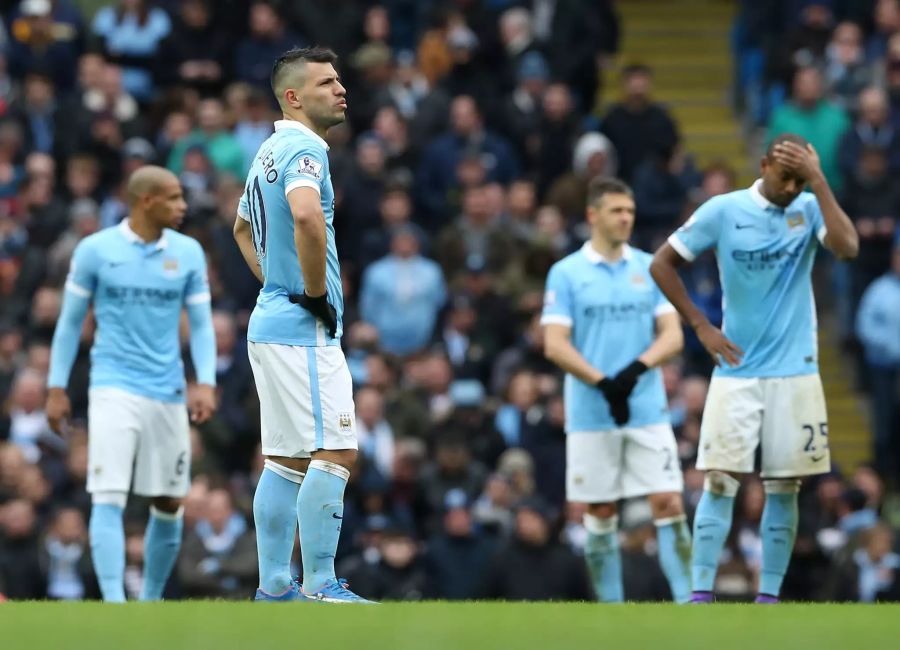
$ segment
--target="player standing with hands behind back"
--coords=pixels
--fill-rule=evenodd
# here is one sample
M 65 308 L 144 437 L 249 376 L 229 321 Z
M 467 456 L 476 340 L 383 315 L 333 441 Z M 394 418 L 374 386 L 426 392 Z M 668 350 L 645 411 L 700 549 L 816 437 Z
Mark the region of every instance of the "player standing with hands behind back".
M 260 579 L 257 601 L 316 601 L 339 603 L 368 603 L 335 578 L 334 561 L 343 515 L 343 495 L 357 452 L 352 380 L 341 347 L 343 296 L 333 227 L 334 198 L 324 137 L 329 129 L 345 120 L 346 92 L 335 69 L 336 55 L 328 49 L 308 48 L 287 51 L 274 64 L 270 81 L 285 118 L 275 122 L 275 132 L 261 146 L 250 169 L 233 232 L 243 257 L 263 285 L 248 325 L 248 351 L 260 400 L 262 452 L 266 457 L 254 500 Z M 302 537 L 303 588 L 291 579 L 290 563 L 298 520 Z
M 761 162 L 762 177 L 752 187 L 709 199 L 657 252 L 651 267 L 652 276 L 716 361 L 702 422 L 697 467 L 707 471 L 703 495 L 695 513 L 692 563 L 694 602 L 711 602 L 719 557 L 732 524 L 733 506 L 740 481 L 734 475 L 753 472 L 756 446 L 762 444 L 762 475 L 766 495 L 760 530 L 764 550 L 757 603 L 777 603 L 799 524 L 797 499 L 801 477 L 830 471 L 825 401 L 817 364 L 816 314 L 810 276 L 818 241 L 841 258 L 855 258 L 859 244 L 854 226 L 837 202 L 824 177 L 814 148 L 799 136 L 788 134 L 774 138 Z M 676 269 L 712 247 L 716 252 L 723 286 L 724 332 L 714 327 L 690 299 Z M 800 194 L 806 184 L 813 192 Z
M 145 566 L 141 600 L 160 600 L 180 547 L 183 527 L 181 501 L 190 485 L 190 450 L 188 412 L 197 424 L 207 420 L 215 407 L 215 348 L 205 256 L 198 242 L 171 229 L 180 225 L 187 207 L 177 177 L 163 167 L 145 166 L 135 171 L 127 182 L 129 216 L 118 227 L 108 228 L 81 241 L 75 249 L 65 287 L 63 305 L 52 342 L 46 411 L 51 427 L 57 432 L 70 414 L 70 404 L 65 391 L 78 348 L 83 320 L 92 303 L 98 330 L 92 347 L 88 423 L 88 468 L 87 489 L 92 498 L 89 534 L 93 563 L 104 601 L 124 603 L 125 538 L 122 519 L 129 491 L 152 498 L 151 514 L 145 537 Z M 185 407 L 185 382 L 178 325 L 184 307 L 190 322 L 190 347 L 198 384 L 188 394 L 188 411 Z
M 598 178 L 589 185 L 587 218 L 591 225 L 591 239 L 579 250 L 553 265 L 547 278 L 543 318 L 546 356 L 566 371 L 565 398 L 567 444 L 567 500 L 589 504 L 583 521 L 589 534 L 585 554 L 598 598 L 604 602 L 620 602 L 624 600 L 616 502 L 623 498 L 649 495 L 659 546 L 660 561 L 676 602 L 687 602 L 691 593 L 689 560 L 691 540 L 681 498 L 683 483 L 659 365 L 683 348 L 683 335 L 678 315 L 653 282 L 649 273 L 650 255 L 627 245 L 634 227 L 635 205 L 630 188 L 618 180 Z

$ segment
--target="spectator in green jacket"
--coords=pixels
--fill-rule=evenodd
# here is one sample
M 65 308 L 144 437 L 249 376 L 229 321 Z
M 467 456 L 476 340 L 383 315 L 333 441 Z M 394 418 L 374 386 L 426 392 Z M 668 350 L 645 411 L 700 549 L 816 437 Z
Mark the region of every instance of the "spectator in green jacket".
M 175 143 L 170 154 L 167 166 L 175 175 L 180 175 L 187 150 L 196 145 L 203 145 L 214 168 L 219 172 L 227 173 L 241 180 L 245 178 L 247 170 L 243 151 L 238 141 L 226 127 L 224 108 L 219 99 L 205 99 L 199 103 L 197 114 L 198 127 L 191 134 Z

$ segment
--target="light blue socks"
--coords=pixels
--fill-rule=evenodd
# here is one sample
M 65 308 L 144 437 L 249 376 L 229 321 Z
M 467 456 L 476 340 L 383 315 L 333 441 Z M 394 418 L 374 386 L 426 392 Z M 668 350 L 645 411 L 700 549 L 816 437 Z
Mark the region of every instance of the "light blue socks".
M 669 584 L 673 599 L 677 603 L 684 603 L 690 600 L 692 590 L 691 581 L 691 536 L 685 515 L 681 514 L 670 518 L 655 520 L 660 564 Z
M 345 467 L 327 461 L 313 460 L 310 464 L 305 478 L 299 492 L 296 505 L 301 537 L 301 551 L 303 566 L 303 593 L 313 593 L 320 590 L 329 579 L 335 578 L 334 559 L 339 539 L 343 515 L 343 495 L 350 473 Z
M 183 528 L 183 507 L 175 513 L 163 512 L 151 506 L 149 520 L 145 535 L 144 548 L 144 578 L 140 597 L 141 601 L 161 600 L 167 582 L 176 562 L 181 544 Z
M 786 480 L 764 480 L 766 496 L 760 527 L 763 554 L 759 590 L 759 594 L 778 597 L 781 589 L 783 579 L 790 561 L 798 527 L 798 504 L 799 480 L 790 479 Z
M 583 521 L 588 534 L 585 550 L 585 558 L 598 600 L 607 603 L 619 603 L 624 601 L 624 593 L 621 558 L 618 537 L 618 516 L 607 518 L 601 518 L 585 513 Z
M 126 601 L 124 588 L 125 550 L 125 539 L 123 521 L 124 507 L 107 503 L 94 503 L 92 507 L 89 525 L 89 537 L 94 568 L 104 601 L 121 603 Z
M 704 491 L 696 511 L 694 521 L 692 563 L 692 582 L 694 592 L 709 592 L 713 591 L 720 556 L 731 527 L 735 498 L 740 484 L 738 480 L 723 472 L 713 471 L 707 473 L 704 485 Z
M 254 496 L 253 508 L 256 531 L 260 582 L 259 587 L 265 593 L 276 596 L 285 593 L 291 586 L 290 564 L 297 527 L 297 497 L 305 474 L 288 468 L 267 459 Z

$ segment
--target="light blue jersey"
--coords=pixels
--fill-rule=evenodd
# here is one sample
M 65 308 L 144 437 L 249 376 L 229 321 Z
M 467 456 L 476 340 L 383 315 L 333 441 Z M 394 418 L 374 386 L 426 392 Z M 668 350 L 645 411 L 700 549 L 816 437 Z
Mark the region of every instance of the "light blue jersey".
M 622 259 L 609 264 L 587 241 L 582 249 L 553 264 L 547 279 L 542 324 L 558 324 L 570 326 L 572 344 L 590 364 L 607 376 L 614 376 L 649 348 L 656 338 L 656 316 L 674 311 L 650 276 L 649 269 L 652 255 L 626 246 Z M 594 432 L 618 428 L 611 415 L 608 404 L 599 389 L 567 373 L 565 381 L 566 432 Z M 624 426 L 635 427 L 670 422 L 661 371 L 655 368 L 642 374 L 629 398 L 631 418 Z
M 239 206 L 238 216 L 250 222 L 253 240 L 264 278 L 264 284 L 249 322 L 248 340 L 253 342 L 305 346 L 339 345 L 342 332 L 343 295 L 333 224 L 334 196 L 325 141 L 300 122 L 289 120 L 275 121 L 275 132 L 263 144 L 253 161 Z M 337 312 L 338 327 L 335 338 L 329 339 L 323 325 L 310 313 L 289 301 L 288 295 L 304 293 L 304 283 L 294 239 L 294 222 L 286 194 L 299 187 L 309 187 L 319 192 L 326 223 L 326 285 L 329 301 Z
M 82 321 L 89 305 L 93 304 L 97 328 L 91 354 L 90 387 L 116 387 L 137 395 L 168 402 L 183 402 L 185 397 L 185 381 L 179 330 L 182 309 L 187 307 L 191 328 L 191 349 L 199 383 L 215 385 L 215 346 L 210 317 L 210 296 L 204 252 L 196 240 L 167 228 L 157 242 L 145 243 L 131 229 L 127 218 L 117 226 L 103 230 L 82 240 L 75 249 L 65 288 L 63 307 L 53 340 L 48 386 L 65 388 L 77 351 Z
M 820 208 L 813 194 L 803 192 L 785 209 L 769 202 L 760 192 L 761 179 L 750 188 L 715 197 L 703 204 L 683 226 L 669 237 L 669 243 L 685 260 L 690 261 L 707 249 L 714 249 L 717 256 L 723 292 L 723 333 L 745 352 L 739 366 L 730 367 L 724 361 L 713 373 L 720 376 L 753 378 L 803 375 L 817 372 L 817 321 L 810 275 L 819 241 L 824 242 L 826 231 Z

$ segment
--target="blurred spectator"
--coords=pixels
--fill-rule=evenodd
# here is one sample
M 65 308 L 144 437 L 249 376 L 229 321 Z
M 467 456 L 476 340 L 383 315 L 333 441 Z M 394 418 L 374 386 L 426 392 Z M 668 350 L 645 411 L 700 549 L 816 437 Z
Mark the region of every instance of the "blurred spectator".
M 552 514 L 541 501 L 533 499 L 519 504 L 516 509 L 513 539 L 500 549 L 488 568 L 483 596 L 508 600 L 594 600 L 594 595 L 584 562 L 568 548 L 552 538 Z M 541 579 L 535 580 L 528 567 L 541 566 Z
M 528 166 L 536 172 L 538 196 L 543 196 L 554 181 L 568 169 L 580 128 L 578 116 L 574 112 L 574 107 L 569 89 L 565 84 L 556 83 L 548 86 L 544 92 L 541 105 L 541 117 L 537 129 L 536 149 L 530 158 Z
M 94 576 L 90 556 L 86 522 L 81 512 L 73 508 L 63 508 L 56 513 L 47 536 L 44 541 L 42 550 L 41 563 L 47 588 L 47 597 L 54 600 L 79 600 L 87 598 L 95 599 L 100 597 L 99 587 Z
M 255 536 L 242 515 L 235 511 L 231 496 L 227 490 L 217 489 L 209 492 L 204 509 L 204 517 L 196 522 L 193 532 L 186 535 L 179 558 L 179 576 L 184 595 L 188 597 L 208 597 L 243 599 L 255 588 L 258 580 Z
M 414 230 L 406 228 L 395 231 L 391 243 L 391 253 L 370 266 L 365 272 L 360 293 L 360 310 L 362 318 L 377 327 L 383 350 L 396 354 L 408 354 L 419 350 L 426 345 L 431 338 L 437 319 L 437 315 L 446 298 L 445 284 L 440 269 L 436 263 L 419 255 L 420 246 Z
M 158 82 L 167 86 L 177 83 L 197 90 L 201 95 L 210 96 L 218 94 L 224 86 L 229 70 L 231 48 L 227 33 L 214 23 L 209 0 L 182 0 L 171 32 L 159 46 L 159 55 L 154 71 Z
M 675 143 L 674 147 L 661 149 L 655 152 L 636 168 L 633 188 L 637 207 L 637 217 L 635 223 L 635 240 L 640 247 L 650 250 L 655 250 L 661 242 L 678 224 L 691 190 L 701 185 L 702 178 L 681 145 Z
M 528 51 L 518 58 L 518 67 L 515 71 L 515 83 L 503 107 L 503 124 L 499 126 L 517 149 L 520 159 L 531 160 L 536 158 L 539 145 L 538 134 L 542 114 L 541 109 L 542 98 L 549 80 L 549 67 L 541 53 L 537 51 Z
M 383 479 L 389 480 L 393 478 L 393 466 L 396 454 L 394 432 L 384 416 L 384 399 L 380 392 L 370 387 L 364 387 L 355 394 L 354 399 L 356 410 L 358 443 L 361 456 L 376 469 Z
M 618 160 L 615 148 L 609 138 L 599 133 L 591 133 L 583 134 L 575 145 L 570 171 L 560 176 L 549 189 L 546 202 L 558 208 L 570 224 L 581 222 L 584 218 L 586 207 L 587 187 L 593 178 L 604 176 L 615 177 L 618 171 Z
M 348 583 L 361 594 L 380 601 L 385 600 L 419 601 L 429 595 L 432 591 L 419 546 L 412 534 L 401 528 L 388 526 L 381 536 L 374 553 L 370 559 L 364 556 L 340 568 L 338 572 L 347 576 Z
M 602 122 L 602 131 L 611 141 L 617 155 L 619 177 L 626 182 L 631 182 L 639 165 L 656 151 L 674 148 L 679 139 L 676 126 L 666 108 L 652 100 L 652 73 L 649 67 L 642 65 L 631 65 L 622 70 L 623 99 L 610 108 Z
M 887 49 L 887 43 L 890 36 L 900 30 L 900 2 L 896 0 L 876 0 L 874 12 L 874 30 L 868 37 L 865 48 L 867 61 L 871 62 L 878 61 L 885 56 Z
M 876 148 L 882 150 L 888 161 L 889 170 L 894 173 L 900 170 L 900 133 L 890 121 L 888 98 L 883 89 L 876 86 L 869 86 L 860 93 L 858 102 L 859 108 L 858 119 L 842 138 L 839 150 L 839 165 L 846 181 L 851 179 L 857 171 L 862 151 L 867 148 Z
M 433 229 L 437 229 L 446 222 L 447 217 L 445 205 L 449 193 L 456 188 L 456 169 L 464 155 L 476 154 L 484 160 L 488 180 L 495 180 L 506 184 L 515 178 L 518 172 L 518 165 L 511 148 L 506 140 L 484 128 L 481 114 L 474 98 L 466 95 L 455 97 L 451 105 L 451 122 L 452 132 L 434 139 L 424 151 L 417 182 L 421 192 L 419 199 L 425 212 L 426 223 Z
M 0 420 L 0 438 L 7 439 L 21 449 L 27 461 L 31 463 L 37 462 L 41 455 L 39 444 L 42 438 L 50 434 L 49 427 L 44 409 L 45 393 L 45 378 L 34 370 L 25 369 L 20 372 L 14 381 L 8 406 Z
M 885 525 L 879 524 L 864 532 L 859 548 L 847 555 L 836 568 L 828 595 L 829 600 L 841 602 L 900 602 L 900 555 L 893 551 L 895 538 L 894 532 Z
M 14 499 L 0 506 L 0 583 L 5 584 L 5 596 L 12 599 L 32 600 L 46 597 L 46 583 L 41 569 L 37 523 L 33 506 L 25 499 Z
M 244 179 L 246 167 L 245 154 L 237 140 L 227 129 L 223 104 L 219 99 L 207 99 L 200 102 L 197 109 L 197 128 L 188 136 L 176 142 L 169 156 L 167 167 L 177 175 L 181 174 L 185 169 L 189 151 L 199 148 L 204 151 L 210 162 L 217 171 L 227 173 L 238 179 Z
M 53 3 L 49 0 L 23 0 L 19 6 L 19 16 L 11 26 L 11 38 L 9 48 L 9 68 L 14 77 L 21 78 L 30 70 L 44 70 L 52 79 L 57 88 L 63 91 L 71 90 L 75 82 L 75 67 L 81 46 L 79 29 L 80 25 L 62 20 L 57 23 Z M 56 12 L 65 13 L 71 18 L 71 7 L 64 7 Z
M 862 297 L 856 323 L 857 334 L 864 347 L 867 370 L 871 388 L 874 440 L 874 457 L 881 470 L 895 477 L 900 477 L 900 420 L 898 416 L 898 380 L 900 376 L 900 237 L 893 250 L 891 271 L 871 284 Z
M 767 144 L 776 137 L 785 133 L 794 133 L 808 140 L 816 150 L 820 158 L 822 170 L 832 188 L 839 192 L 843 185 L 838 166 L 839 143 L 850 125 L 846 112 L 840 107 L 824 99 L 822 74 L 815 67 L 804 67 L 797 70 L 793 78 L 792 101 L 780 107 L 773 114 L 767 131 Z
M 99 41 L 104 53 L 108 60 L 122 66 L 122 79 L 124 89 L 140 101 L 145 102 L 150 100 L 154 91 L 153 70 L 161 44 L 171 31 L 172 27 L 169 15 L 161 8 L 152 6 L 150 0 L 119 0 L 116 6 L 103 6 L 95 15 L 92 25 L 92 33 Z
M 249 34 L 238 43 L 234 53 L 234 70 L 237 79 L 248 83 L 265 92 L 270 92 L 270 75 L 273 62 L 286 51 L 294 47 L 300 47 L 305 44 L 294 34 L 287 29 L 281 16 L 273 3 L 267 0 L 256 0 L 250 4 L 249 17 Z
M 48 75 L 39 69 L 28 71 L 24 81 L 24 91 L 20 99 L 13 103 L 9 109 L 9 114 L 20 123 L 24 137 L 27 150 L 48 154 L 55 153 L 55 134 L 62 130 L 61 120 L 63 116 L 59 109 L 54 82 Z
M 872 64 L 866 61 L 865 57 L 862 28 L 856 23 L 846 21 L 837 25 L 832 35 L 831 41 L 826 51 L 826 56 L 824 77 L 827 96 L 839 106 L 850 113 L 856 110 L 858 94 L 862 89 L 874 81 L 875 74 Z

